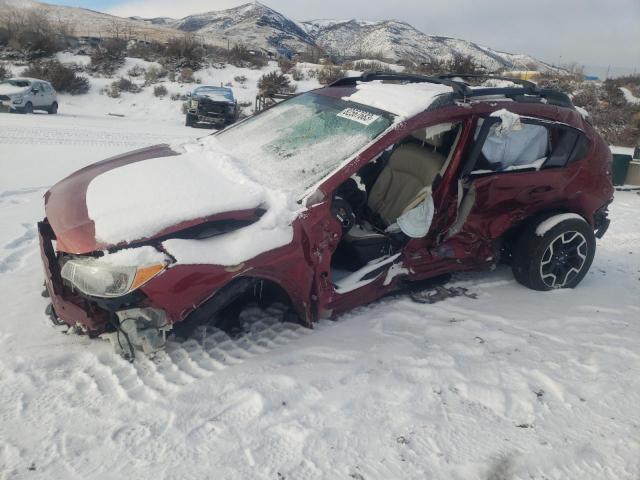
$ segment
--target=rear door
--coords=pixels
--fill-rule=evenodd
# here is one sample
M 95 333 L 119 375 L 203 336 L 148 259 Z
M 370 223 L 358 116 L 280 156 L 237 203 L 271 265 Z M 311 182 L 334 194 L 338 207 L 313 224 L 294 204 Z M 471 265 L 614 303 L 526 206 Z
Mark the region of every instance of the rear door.
M 46 106 L 46 95 L 43 84 L 40 82 L 34 82 L 32 85 L 33 98 L 32 102 L 34 107 L 42 107 Z
M 456 219 L 445 235 L 442 243 L 445 251 L 472 264 L 493 263 L 497 242 L 506 231 L 523 220 L 541 211 L 565 207 L 571 199 L 566 187 L 578 170 L 572 167 L 584 138 L 582 132 L 567 125 L 540 119 L 520 117 L 517 130 L 510 130 L 499 117 L 479 118 L 473 147 L 465 161 L 460 176 L 462 195 Z

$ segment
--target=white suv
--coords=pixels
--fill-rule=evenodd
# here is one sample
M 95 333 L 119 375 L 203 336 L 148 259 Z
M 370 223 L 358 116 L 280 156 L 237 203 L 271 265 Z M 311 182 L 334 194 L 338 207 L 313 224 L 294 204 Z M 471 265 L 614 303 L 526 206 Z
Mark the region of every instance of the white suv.
M 56 114 L 58 110 L 57 93 L 49 82 L 42 80 L 27 78 L 11 78 L 0 82 L 0 111 L 4 111 L 24 113 L 33 113 L 34 110 L 42 110 L 46 111 L 50 114 Z

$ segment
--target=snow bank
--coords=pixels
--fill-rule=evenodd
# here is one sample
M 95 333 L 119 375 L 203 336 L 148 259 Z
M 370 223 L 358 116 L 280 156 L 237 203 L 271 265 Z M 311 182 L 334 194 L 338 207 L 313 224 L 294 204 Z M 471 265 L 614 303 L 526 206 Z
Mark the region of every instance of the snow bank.
M 103 173 L 92 180 L 87 189 L 86 199 L 89 216 L 95 223 L 96 238 L 100 241 L 112 244 L 153 236 L 164 229 L 180 222 L 229 211 L 251 209 L 262 205 L 266 198 L 265 189 L 239 172 L 230 156 L 210 142 L 206 149 L 200 142 L 185 145 L 185 153 L 180 156 L 157 158 L 131 164 Z
M 414 116 L 428 108 L 438 96 L 454 92 L 452 88 L 444 85 L 426 83 L 404 84 L 383 84 L 380 80 L 358 84 L 356 92 L 343 99 L 380 109 L 397 115 L 401 120 Z

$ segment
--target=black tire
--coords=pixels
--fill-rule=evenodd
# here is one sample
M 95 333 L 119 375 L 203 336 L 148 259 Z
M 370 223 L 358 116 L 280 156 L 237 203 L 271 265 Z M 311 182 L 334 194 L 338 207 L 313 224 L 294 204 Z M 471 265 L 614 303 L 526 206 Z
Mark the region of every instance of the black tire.
M 185 126 L 190 127 L 192 127 L 194 123 L 194 117 L 196 116 L 187 113 L 186 115 Z
M 32 114 L 33 112 L 33 105 L 31 102 L 27 102 L 23 110 L 23 113 L 28 114 Z
M 47 110 L 48 114 L 57 114 L 58 110 L 58 106 L 57 102 L 54 101 L 51 105 Z
M 546 291 L 559 288 L 573 288 L 579 284 L 588 272 L 594 258 L 596 245 L 593 229 L 585 220 L 576 217 L 561 219 L 550 228 L 539 235 L 536 231 L 545 220 L 550 220 L 559 214 L 554 214 L 542 217 L 530 223 L 522 232 L 517 239 L 513 254 L 512 263 L 513 274 L 518 282 L 529 288 L 540 291 Z

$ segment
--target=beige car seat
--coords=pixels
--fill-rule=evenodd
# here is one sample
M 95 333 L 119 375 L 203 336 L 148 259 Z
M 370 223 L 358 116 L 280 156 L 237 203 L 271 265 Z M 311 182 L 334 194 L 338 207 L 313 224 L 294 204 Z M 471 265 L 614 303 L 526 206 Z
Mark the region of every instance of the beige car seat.
M 425 130 L 421 129 L 411 135 L 422 143 L 405 143 L 396 148 L 391 155 L 387 165 L 382 171 L 373 186 L 368 199 L 368 205 L 371 210 L 379 215 L 388 226 L 394 223 L 397 219 L 416 198 L 425 187 L 430 187 L 446 161 L 446 157 L 434 150 L 443 142 L 441 136 L 432 137 L 428 139 L 424 138 Z

